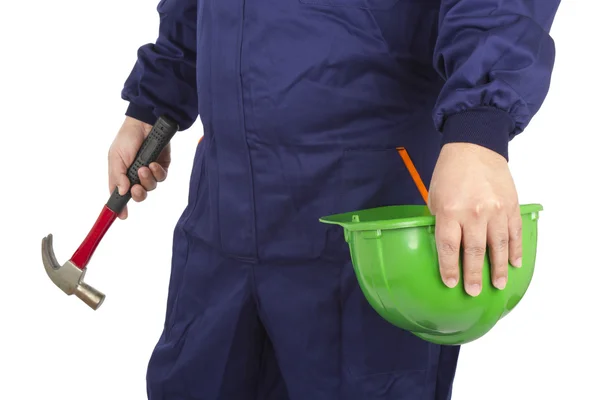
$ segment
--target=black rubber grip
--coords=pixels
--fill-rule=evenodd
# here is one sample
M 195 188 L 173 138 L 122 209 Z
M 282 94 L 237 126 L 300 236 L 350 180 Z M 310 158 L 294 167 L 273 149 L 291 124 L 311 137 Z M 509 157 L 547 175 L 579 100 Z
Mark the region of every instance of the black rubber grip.
M 137 171 L 143 166 L 147 166 L 156 160 L 162 151 L 168 144 L 179 128 L 176 122 L 165 116 L 161 116 L 157 120 L 149 134 L 144 141 L 141 146 L 132 165 L 128 168 L 127 175 L 130 182 L 130 189 L 135 185 L 141 183 Z M 117 214 L 121 212 L 131 198 L 131 194 L 130 190 L 126 194 L 122 196 L 118 193 L 118 188 L 115 188 L 106 205 Z

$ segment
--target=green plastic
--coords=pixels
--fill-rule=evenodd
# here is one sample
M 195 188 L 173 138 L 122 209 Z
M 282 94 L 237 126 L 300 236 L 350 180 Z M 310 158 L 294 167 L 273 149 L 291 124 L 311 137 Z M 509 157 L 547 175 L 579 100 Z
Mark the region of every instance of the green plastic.
M 483 271 L 483 282 L 481 294 L 473 298 L 465 292 L 461 283 L 452 289 L 445 286 L 440 277 L 435 238 L 435 217 L 430 214 L 427 206 L 393 206 L 376 208 L 329 216 L 319 219 L 323 223 L 340 225 L 344 230 L 354 268 L 360 287 L 371 306 L 387 321 L 430 342 L 446 345 L 460 345 L 476 340 L 488 332 L 520 302 L 528 288 L 533 275 L 536 256 L 539 212 L 544 208 L 538 204 L 521 205 L 523 248 L 522 268 L 509 267 L 507 284 L 504 290 L 497 289 L 491 284 L 489 259 L 486 255 Z

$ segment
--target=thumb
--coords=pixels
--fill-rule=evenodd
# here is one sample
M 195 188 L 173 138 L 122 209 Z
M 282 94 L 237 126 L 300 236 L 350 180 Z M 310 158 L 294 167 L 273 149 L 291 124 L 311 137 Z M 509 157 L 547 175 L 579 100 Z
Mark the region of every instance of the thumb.
M 116 185 L 121 196 L 125 195 L 129 190 L 130 188 L 130 182 L 127 176 L 125 170 L 125 172 L 118 175 Z
M 109 192 L 112 194 L 116 187 L 118 189 L 118 193 L 122 196 L 128 192 L 130 188 L 130 182 L 126 174 L 127 172 L 127 167 L 123 159 L 115 152 L 111 152 L 109 158 Z M 128 215 L 127 206 L 125 206 L 119 215 L 119 219 L 126 219 Z

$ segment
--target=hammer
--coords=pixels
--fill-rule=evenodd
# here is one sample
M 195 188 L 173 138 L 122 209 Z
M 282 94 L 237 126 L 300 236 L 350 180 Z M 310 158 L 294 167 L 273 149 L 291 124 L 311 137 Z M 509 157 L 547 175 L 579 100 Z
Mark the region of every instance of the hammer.
M 167 116 L 160 116 L 154 125 L 138 151 L 134 163 L 128 168 L 127 175 L 131 185 L 129 191 L 121 197 L 116 187 L 104 206 L 95 223 L 84 240 L 70 259 L 62 267 L 57 261 L 53 249 L 52 234 L 42 239 L 42 258 L 45 269 L 52 282 L 68 295 L 74 295 L 94 310 L 98 310 L 106 296 L 101 292 L 84 282 L 87 265 L 100 242 L 112 224 L 131 198 L 131 188 L 140 182 L 138 171 L 142 166 L 147 166 L 156 160 L 162 151 L 170 141 L 179 128 L 178 124 Z

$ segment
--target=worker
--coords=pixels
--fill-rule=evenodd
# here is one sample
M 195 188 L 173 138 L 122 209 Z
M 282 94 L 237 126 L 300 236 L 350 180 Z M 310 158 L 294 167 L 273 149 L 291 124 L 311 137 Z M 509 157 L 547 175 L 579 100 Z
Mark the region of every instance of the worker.
M 174 229 L 172 262 L 164 329 L 150 358 L 147 373 L 147 392 L 149 400 L 450 400 L 460 347 L 432 344 L 386 322 L 369 306 L 358 285 L 341 228 L 320 223 L 318 217 L 379 206 L 424 203 L 396 149 L 405 147 L 429 190 L 428 206 L 437 219 L 435 234 L 440 264 L 440 277 L 448 288 L 477 296 L 482 290 L 481 276 L 485 250 L 490 249 L 494 290 L 502 290 L 507 283 L 507 270 L 521 265 L 521 220 L 517 193 L 508 165 L 508 143 L 525 129 L 547 96 L 556 50 L 549 32 L 560 0 L 161 0 L 157 8 L 160 19 L 157 41 L 142 46 L 121 94 L 127 104 L 125 120 L 109 151 L 109 185 L 124 194 L 130 189 L 125 173 L 152 124 L 162 115 L 175 119 L 183 133 L 200 118 L 204 136 L 196 148 L 190 181 L 188 203 Z M 167 147 L 157 162 L 139 170 L 141 184 L 131 188 L 134 201 L 143 201 L 166 177 L 171 155 Z M 490 385 L 506 383 L 501 379 L 490 378 Z M 463 271 L 458 268 L 462 251 Z

